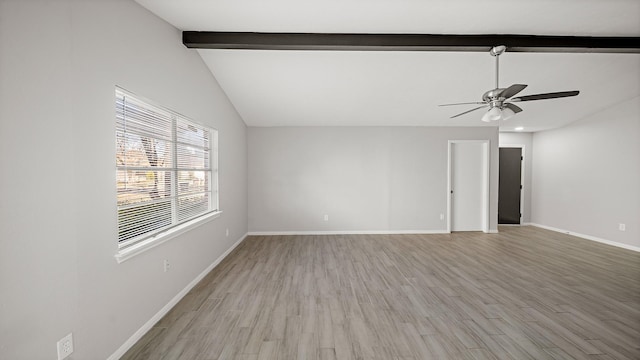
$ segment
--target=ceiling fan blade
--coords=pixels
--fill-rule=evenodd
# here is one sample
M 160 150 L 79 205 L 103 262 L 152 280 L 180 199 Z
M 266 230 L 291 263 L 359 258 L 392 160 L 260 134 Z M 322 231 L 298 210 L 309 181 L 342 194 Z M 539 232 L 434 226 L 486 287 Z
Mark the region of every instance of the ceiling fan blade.
M 539 100 L 559 98 L 575 96 L 579 94 L 579 91 L 566 91 L 562 92 L 546 93 L 530 95 L 513 98 L 509 101 L 526 101 Z
M 474 105 L 487 104 L 484 102 L 467 102 L 463 103 L 459 103 L 441 104 L 437 106 L 444 106 L 461 105 Z
M 509 103 L 505 103 L 504 106 L 510 109 L 515 113 L 513 114 L 523 111 L 521 108 L 513 104 Z
M 484 108 L 490 106 L 486 104 L 485 105 L 478 107 L 472 109 L 458 114 L 451 117 L 449 118 L 455 118 L 468 113 L 476 110 Z
M 508 99 L 520 92 L 528 86 L 524 84 L 513 84 L 500 93 L 500 97 L 505 97 L 503 98 Z

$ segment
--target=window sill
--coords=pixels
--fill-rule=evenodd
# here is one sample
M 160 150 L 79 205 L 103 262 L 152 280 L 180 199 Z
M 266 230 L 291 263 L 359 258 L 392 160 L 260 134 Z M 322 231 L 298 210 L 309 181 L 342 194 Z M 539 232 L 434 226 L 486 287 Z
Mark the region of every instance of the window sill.
M 114 256 L 117 262 L 121 263 L 144 252 L 165 242 L 190 230 L 217 218 L 222 214 L 222 211 L 216 211 L 202 216 L 172 228 L 164 232 L 158 234 L 150 238 L 118 251 Z

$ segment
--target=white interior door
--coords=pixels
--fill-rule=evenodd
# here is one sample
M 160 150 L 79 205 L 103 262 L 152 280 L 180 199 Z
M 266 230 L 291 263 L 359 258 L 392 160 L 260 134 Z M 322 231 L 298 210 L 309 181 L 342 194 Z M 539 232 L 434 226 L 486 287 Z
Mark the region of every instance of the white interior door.
M 449 146 L 449 231 L 481 231 L 488 232 L 488 141 L 450 141 Z

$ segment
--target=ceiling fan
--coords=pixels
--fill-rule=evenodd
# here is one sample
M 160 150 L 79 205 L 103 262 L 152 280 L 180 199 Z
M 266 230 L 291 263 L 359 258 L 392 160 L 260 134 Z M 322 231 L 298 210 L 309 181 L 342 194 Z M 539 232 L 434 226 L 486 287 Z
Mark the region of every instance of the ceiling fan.
M 482 118 L 482 121 L 486 122 L 502 120 L 506 120 L 523 110 L 513 103 L 518 102 L 559 98 L 575 96 L 579 94 L 578 90 L 529 95 L 516 97 L 512 97 L 527 87 L 527 85 L 521 84 L 514 84 L 506 88 L 499 88 L 499 56 L 506 51 L 506 47 L 501 45 L 494 47 L 490 50 L 490 54 L 495 57 L 496 71 L 496 88 L 485 92 L 482 98 L 483 102 L 472 102 L 444 104 L 438 106 L 467 105 L 483 105 L 450 117 L 455 118 L 473 111 L 485 108 L 489 108 Z

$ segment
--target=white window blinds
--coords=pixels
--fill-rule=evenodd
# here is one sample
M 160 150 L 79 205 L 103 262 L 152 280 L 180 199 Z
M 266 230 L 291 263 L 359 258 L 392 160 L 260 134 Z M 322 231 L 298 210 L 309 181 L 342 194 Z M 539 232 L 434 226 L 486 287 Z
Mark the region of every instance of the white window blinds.
M 116 157 L 118 240 L 121 249 L 157 234 L 172 227 L 207 213 L 217 210 L 217 173 L 213 171 L 217 164 L 217 131 L 197 124 L 174 112 L 149 103 L 119 89 L 116 89 Z

